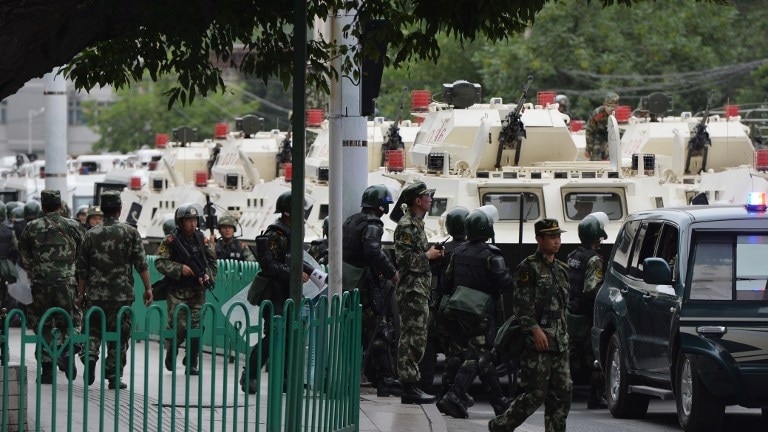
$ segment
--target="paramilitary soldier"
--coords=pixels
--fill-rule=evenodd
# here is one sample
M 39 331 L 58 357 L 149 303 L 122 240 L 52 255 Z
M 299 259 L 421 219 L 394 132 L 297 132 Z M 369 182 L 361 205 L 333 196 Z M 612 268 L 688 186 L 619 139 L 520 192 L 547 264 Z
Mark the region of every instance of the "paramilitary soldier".
M 438 352 L 446 353 L 446 339 L 451 336 L 438 328 L 437 308 L 446 292 L 444 280 L 447 268 L 454 250 L 466 241 L 466 234 L 464 222 L 470 211 L 463 207 L 455 207 L 445 213 L 443 217 L 446 230 L 450 236 L 450 240 L 443 244 L 444 257 L 434 260 L 431 264 L 433 279 L 433 289 L 430 307 L 430 317 L 428 327 L 427 345 L 422 360 L 419 364 L 419 369 L 421 377 L 421 388 L 427 392 L 433 385 Z M 463 359 L 459 357 L 448 357 L 445 362 L 445 369 L 442 376 L 443 394 L 449 389 Z
M 174 316 L 176 309 L 183 304 L 189 308 L 191 328 L 200 329 L 200 312 L 205 302 L 207 288 L 217 276 L 217 262 L 213 251 L 208 244 L 208 240 L 198 228 L 201 212 L 193 202 L 179 206 L 175 212 L 176 232 L 165 237 L 157 249 L 157 256 L 155 264 L 156 269 L 170 280 L 167 297 L 168 328 L 176 330 L 176 345 L 172 346 L 173 340 L 165 340 L 166 353 L 164 361 L 166 369 L 172 372 L 175 370 L 175 352 L 187 337 L 186 309 L 180 307 L 178 316 Z M 183 363 L 188 364 L 187 373 L 194 376 L 199 374 L 198 363 L 200 351 L 200 337 L 191 337 Z M 197 274 L 193 268 L 200 270 Z
M 75 262 L 84 237 L 84 231 L 78 222 L 61 216 L 59 212 L 61 205 L 60 191 L 47 189 L 41 192 L 42 209 L 44 216 L 28 222 L 19 240 L 19 248 L 24 266 L 28 270 L 32 293 L 33 301 L 28 307 L 28 325 L 37 335 L 41 318 L 50 308 L 60 307 L 71 316 L 75 311 L 74 299 L 77 286 Z M 69 334 L 71 324 L 63 314 L 55 314 L 48 317 L 42 325 L 42 336 L 50 347 L 65 342 L 64 338 Z M 37 354 L 41 367 L 40 384 L 52 384 L 54 376 L 53 360 L 47 350 L 38 350 Z M 71 359 L 69 349 L 64 349 L 63 353 L 58 359 L 58 366 L 70 380 L 75 378 L 77 371 L 75 363 Z M 60 329 L 61 339 L 53 342 L 52 330 L 54 327 Z M 76 332 L 74 325 L 70 330 Z
M 126 354 L 132 330 L 131 313 L 127 310 L 120 314 L 120 308 L 132 306 L 135 299 L 133 269 L 140 275 L 144 288 L 143 301 L 148 306 L 152 301 L 152 292 L 145 252 L 140 235 L 136 229 L 118 220 L 122 207 L 119 191 L 105 191 L 101 196 L 101 209 L 105 217 L 102 223 L 95 226 L 86 232 L 77 262 L 78 288 L 79 292 L 77 302 L 80 309 L 85 311 L 87 307 L 98 307 L 103 311 L 105 320 L 104 327 L 107 332 L 119 332 L 121 344 L 119 348 L 115 342 L 107 342 L 107 352 L 105 360 L 105 375 L 110 389 L 123 389 L 128 386 L 120 380 L 127 360 Z M 85 366 L 84 378 L 89 386 L 94 383 L 96 366 L 103 337 L 102 332 L 102 314 L 94 310 L 89 317 L 89 324 L 83 325 L 83 331 L 87 331 L 89 338 L 88 350 L 81 352 L 81 359 Z M 119 355 L 120 368 L 116 367 Z
M 503 413 L 509 405 L 509 401 L 503 394 L 491 353 L 493 342 L 490 333 L 495 327 L 496 309 L 503 291 L 511 291 L 512 278 L 501 251 L 487 241 L 494 238 L 493 224 L 498 218 L 498 210 L 493 205 L 487 205 L 473 211 L 466 217 L 465 224 L 468 241 L 455 249 L 445 275 L 446 287 L 451 290 L 450 298 L 469 300 L 473 303 L 481 306 L 472 311 L 459 311 L 450 309 L 450 299 L 445 302 L 448 307 L 440 309 L 441 324 L 451 329 L 447 357 L 465 358 L 456 374 L 453 384 L 437 403 L 438 410 L 457 418 L 467 418 L 466 394 L 477 375 L 486 388 L 490 389 L 490 403 L 497 415 Z
M 393 308 L 394 287 L 398 282 L 399 274 L 390 260 L 382 250 L 381 239 L 384 229 L 381 217 L 388 213 L 392 198 L 387 188 L 383 185 L 374 185 L 366 188 L 362 196 L 361 211 L 347 218 L 343 225 L 343 277 L 345 290 L 360 289 L 360 300 L 363 310 L 363 342 L 365 355 L 363 369 L 370 382 L 377 387 L 377 396 L 401 396 L 402 392 L 401 384 L 396 378 L 393 359 L 395 348 L 395 330 Z
M 233 216 L 229 214 L 224 214 L 218 220 L 218 229 L 221 236 L 217 239 L 214 238 L 216 255 L 217 259 L 228 259 L 242 261 L 256 261 L 255 257 L 248 246 L 235 237 L 237 222 Z
M 619 96 L 616 92 L 608 92 L 605 97 L 603 105 L 596 108 L 587 122 L 585 130 L 586 138 L 585 156 L 593 160 L 609 160 L 608 137 L 608 124 L 609 118 L 617 108 Z
M 443 250 L 428 245 L 423 218 L 431 208 L 434 189 L 430 189 L 422 182 L 416 182 L 403 189 L 390 217 L 397 225 L 394 235 L 394 243 L 397 266 L 400 273 L 400 278 L 396 287 L 396 295 L 401 323 L 401 332 L 398 344 L 397 368 L 403 388 L 401 403 L 411 404 L 434 403 L 435 397 L 422 391 L 419 385 L 420 379 L 418 364 L 423 357 L 426 344 L 431 288 L 431 275 L 429 261 L 443 256 Z
M 565 432 L 566 420 L 571 405 L 572 387 L 569 369 L 567 324 L 565 314 L 568 296 L 567 265 L 554 257 L 561 245 L 560 235 L 563 231 L 556 219 L 541 219 L 534 224 L 538 250 L 519 264 L 514 275 L 514 291 L 513 312 L 519 319 L 524 332 L 530 333 L 519 359 L 521 391 L 504 413 L 490 420 L 488 429 L 492 432 L 511 432 L 521 424 L 544 403 L 545 409 L 545 430 L 551 432 Z
M 590 387 L 587 409 L 606 408 L 607 404 L 604 399 L 604 384 L 602 372 L 593 364 L 595 360 L 591 342 L 591 330 L 593 319 L 595 297 L 603 279 L 604 262 L 599 252 L 600 242 L 608 238 L 604 228 L 609 216 L 602 212 L 595 212 L 585 217 L 578 225 L 578 233 L 581 243 L 579 247 L 568 255 L 569 279 L 569 298 L 567 310 L 567 319 L 570 348 L 570 371 L 573 382 L 580 384 L 588 382 Z
M 323 235 L 321 239 L 316 239 L 311 241 L 308 253 L 316 260 L 318 264 L 327 265 L 329 257 L 329 241 L 328 237 L 329 229 L 329 218 L 325 216 L 323 223 Z
M 12 303 L 7 290 L 7 284 L 16 283 L 18 275 L 15 265 L 15 263 L 18 258 L 18 244 L 17 239 L 11 227 L 5 222 L 6 218 L 6 207 L 4 203 L 0 202 L 0 306 L 12 309 L 10 305 Z
M 282 315 L 284 302 L 290 297 L 290 275 L 291 271 L 289 260 L 291 228 L 291 191 L 285 191 L 276 200 L 276 212 L 281 215 L 275 222 L 269 225 L 264 233 L 256 237 L 257 259 L 261 272 L 255 277 L 248 294 L 248 301 L 254 305 L 259 305 L 265 300 L 270 300 L 274 309 L 274 315 Z M 263 320 L 264 336 L 251 351 L 248 362 L 241 374 L 240 383 L 242 391 L 254 394 L 258 391 L 259 353 L 263 362 L 267 360 L 269 354 L 271 315 L 266 313 Z M 307 282 L 310 278 L 306 272 L 302 272 L 302 282 Z

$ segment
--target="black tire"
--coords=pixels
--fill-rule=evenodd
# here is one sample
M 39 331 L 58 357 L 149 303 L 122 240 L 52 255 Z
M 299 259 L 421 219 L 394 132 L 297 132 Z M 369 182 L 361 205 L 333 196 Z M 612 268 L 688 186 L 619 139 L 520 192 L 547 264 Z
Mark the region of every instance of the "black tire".
M 623 360 L 623 349 L 620 342 L 618 334 L 614 333 L 611 337 L 606 355 L 604 371 L 606 390 L 605 394 L 609 409 L 612 415 L 616 418 L 643 418 L 647 412 L 649 401 L 649 397 L 645 395 L 628 393 L 629 379 L 626 367 Z
M 692 364 L 689 355 L 682 354 L 678 356 L 676 373 L 676 404 L 679 424 L 684 431 L 689 432 L 699 431 L 720 430 L 724 416 L 725 404 L 709 392 Z

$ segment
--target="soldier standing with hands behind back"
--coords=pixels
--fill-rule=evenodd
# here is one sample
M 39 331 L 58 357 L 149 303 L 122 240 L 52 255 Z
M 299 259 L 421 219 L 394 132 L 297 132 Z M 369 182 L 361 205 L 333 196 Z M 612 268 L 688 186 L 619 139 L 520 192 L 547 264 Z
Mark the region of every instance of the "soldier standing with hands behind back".
M 566 428 L 566 419 L 570 410 L 572 391 L 568 353 L 568 337 L 565 313 L 568 299 L 568 265 L 554 258 L 561 245 L 559 222 L 554 219 L 541 219 L 535 223 L 535 232 L 538 248 L 536 252 L 522 261 L 517 268 L 514 275 L 515 286 L 513 307 L 514 315 L 518 317 L 523 331 L 530 334 L 520 358 L 520 382 L 521 392 L 504 413 L 490 420 L 489 425 L 490 432 L 509 432 L 521 425 L 543 403 L 545 407 L 545 429 L 549 432 L 564 432 Z
M 122 371 L 126 364 L 128 344 L 132 328 L 130 311 L 125 311 L 117 322 L 120 308 L 132 306 L 135 299 L 133 273 L 134 267 L 140 276 L 144 287 L 143 301 L 147 305 L 152 303 L 151 283 L 144 248 L 138 231 L 129 225 L 117 221 L 123 207 L 119 192 L 106 190 L 101 197 L 101 209 L 105 217 L 103 223 L 95 226 L 86 233 L 77 261 L 78 291 L 77 303 L 81 310 L 85 312 L 87 306 L 101 308 L 104 312 L 106 332 L 115 332 L 119 330 L 121 344 L 118 348 L 116 342 L 108 342 L 105 363 L 105 374 L 110 389 L 123 389 L 128 386 L 121 381 Z M 101 313 L 95 312 L 90 315 L 88 357 L 84 351 L 80 357 L 86 367 L 84 375 L 88 385 L 93 384 L 95 377 L 95 368 L 102 340 Z M 118 353 L 120 357 L 120 371 L 117 370 L 117 357 Z
M 401 402 L 407 404 L 434 403 L 436 397 L 422 391 L 419 385 L 420 377 L 418 365 L 423 356 L 427 340 L 427 334 L 431 288 L 431 274 L 429 261 L 443 256 L 443 250 L 428 245 L 423 218 L 431 208 L 434 189 L 430 189 L 422 182 L 416 182 L 403 189 L 390 217 L 397 225 L 394 235 L 395 252 L 400 278 L 396 287 L 396 296 L 401 318 L 401 332 L 398 345 L 397 362 L 398 371 L 403 388 Z

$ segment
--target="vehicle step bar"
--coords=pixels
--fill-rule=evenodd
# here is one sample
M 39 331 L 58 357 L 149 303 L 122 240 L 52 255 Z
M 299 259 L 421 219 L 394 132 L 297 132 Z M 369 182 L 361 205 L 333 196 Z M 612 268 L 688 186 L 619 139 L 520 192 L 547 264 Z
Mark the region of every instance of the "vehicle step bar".
M 634 385 L 630 385 L 628 389 L 629 393 L 635 393 L 648 395 L 653 396 L 659 398 L 663 400 L 674 400 L 674 393 L 670 390 L 662 389 L 648 386 Z

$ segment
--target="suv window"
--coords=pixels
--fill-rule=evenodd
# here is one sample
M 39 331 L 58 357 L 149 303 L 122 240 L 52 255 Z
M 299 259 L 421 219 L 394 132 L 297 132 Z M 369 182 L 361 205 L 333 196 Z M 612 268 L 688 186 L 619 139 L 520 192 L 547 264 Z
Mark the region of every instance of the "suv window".
M 766 300 L 766 286 L 768 282 L 768 269 L 765 265 L 764 258 L 768 252 L 768 235 L 744 235 L 707 233 L 698 236 L 695 247 L 689 298 L 693 300 Z
M 677 227 L 669 223 L 655 222 L 644 222 L 637 235 L 638 244 L 637 251 L 633 256 L 630 262 L 629 275 L 639 279 L 643 279 L 643 262 L 646 258 L 653 257 L 663 258 L 669 264 L 672 271 L 673 281 L 677 279 L 676 273 L 678 238 L 678 231 Z
M 621 274 L 626 274 L 633 239 L 637 230 L 640 225 L 638 221 L 632 221 L 624 224 L 624 225 L 617 237 L 615 244 L 615 251 L 613 255 L 613 259 L 612 266 L 614 270 Z

